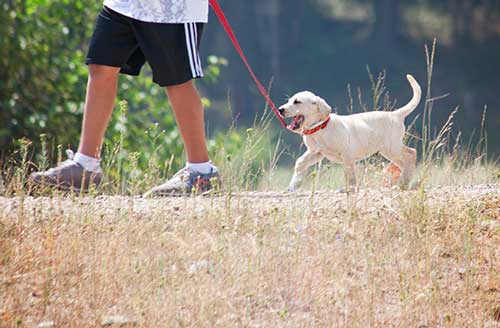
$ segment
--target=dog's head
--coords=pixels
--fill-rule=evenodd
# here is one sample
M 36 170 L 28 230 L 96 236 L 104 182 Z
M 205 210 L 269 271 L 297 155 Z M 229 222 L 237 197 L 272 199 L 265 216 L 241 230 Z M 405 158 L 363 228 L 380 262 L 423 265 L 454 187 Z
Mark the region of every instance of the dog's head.
M 305 127 L 309 127 L 318 122 L 325 120 L 332 111 L 332 108 L 327 104 L 325 100 L 309 91 L 305 91 L 296 94 L 290 98 L 286 104 L 282 105 L 279 109 L 280 114 L 285 118 L 292 118 L 292 120 L 288 127 L 291 131 L 298 131 Z

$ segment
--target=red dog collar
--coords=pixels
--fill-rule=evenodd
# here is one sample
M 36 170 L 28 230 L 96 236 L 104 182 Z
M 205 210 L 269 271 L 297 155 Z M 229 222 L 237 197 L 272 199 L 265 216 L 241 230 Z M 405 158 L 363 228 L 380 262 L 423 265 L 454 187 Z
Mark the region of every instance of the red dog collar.
M 323 129 L 325 129 L 331 119 L 331 118 L 329 115 L 328 118 L 322 123 L 314 128 L 307 130 L 305 128 L 302 132 L 303 135 L 311 135 Z

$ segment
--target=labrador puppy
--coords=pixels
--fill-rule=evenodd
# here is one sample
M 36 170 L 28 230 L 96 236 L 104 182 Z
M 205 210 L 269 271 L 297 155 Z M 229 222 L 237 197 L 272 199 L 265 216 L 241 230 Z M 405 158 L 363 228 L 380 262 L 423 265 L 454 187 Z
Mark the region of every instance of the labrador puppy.
M 382 111 L 375 111 L 344 116 L 333 114 L 330 106 L 321 98 L 308 91 L 298 93 L 291 97 L 288 102 L 279 108 L 280 114 L 286 118 L 293 118 L 288 126 L 290 130 L 303 135 L 303 140 L 308 150 L 296 161 L 294 173 L 289 186 L 289 191 L 294 191 L 299 187 L 303 180 L 308 168 L 318 162 L 324 157 L 333 162 L 344 164 L 346 181 L 349 187 L 356 187 L 356 180 L 354 168 L 356 161 L 364 159 L 378 152 L 401 170 L 398 183 L 403 189 L 408 186 L 415 172 L 417 155 L 416 150 L 402 144 L 405 133 L 405 118 L 416 109 L 421 99 L 421 88 L 412 75 L 406 75 L 413 90 L 413 97 L 408 104 L 392 112 Z

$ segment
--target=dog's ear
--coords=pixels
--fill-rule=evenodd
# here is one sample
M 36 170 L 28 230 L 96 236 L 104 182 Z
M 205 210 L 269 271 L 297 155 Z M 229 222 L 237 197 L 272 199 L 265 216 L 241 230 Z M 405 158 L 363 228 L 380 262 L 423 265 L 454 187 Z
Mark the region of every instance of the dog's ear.
M 329 106 L 325 100 L 318 96 L 316 96 L 315 103 L 317 107 L 318 112 L 323 115 L 328 115 L 332 112 L 332 108 Z

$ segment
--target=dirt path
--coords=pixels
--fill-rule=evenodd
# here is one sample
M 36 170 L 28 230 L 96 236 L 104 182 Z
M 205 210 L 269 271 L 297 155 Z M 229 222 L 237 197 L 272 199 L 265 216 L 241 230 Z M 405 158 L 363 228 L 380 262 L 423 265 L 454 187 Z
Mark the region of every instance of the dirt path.
M 171 211 L 176 213 L 193 209 L 205 209 L 226 207 L 229 203 L 233 207 L 242 207 L 256 209 L 288 208 L 344 210 L 355 207 L 359 210 L 370 211 L 385 209 L 389 211 L 399 207 L 404 202 L 423 200 L 430 204 L 437 204 L 443 206 L 458 206 L 482 201 L 485 197 L 492 198 L 500 198 L 500 184 L 489 185 L 437 187 L 423 191 L 403 191 L 387 189 L 367 189 L 354 193 L 348 194 L 339 192 L 322 190 L 317 192 L 305 191 L 291 194 L 286 192 L 243 192 L 211 197 L 172 197 L 160 199 L 144 199 L 140 197 L 109 196 L 87 197 L 52 197 L 0 198 L 0 209 L 6 217 L 20 212 L 22 202 L 25 213 L 29 213 L 33 211 L 52 212 L 57 209 L 64 211 L 75 212 L 91 207 L 95 215 L 105 216 L 126 210 L 146 216 L 163 214 L 168 215 Z

